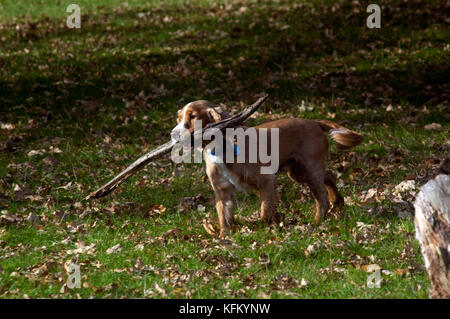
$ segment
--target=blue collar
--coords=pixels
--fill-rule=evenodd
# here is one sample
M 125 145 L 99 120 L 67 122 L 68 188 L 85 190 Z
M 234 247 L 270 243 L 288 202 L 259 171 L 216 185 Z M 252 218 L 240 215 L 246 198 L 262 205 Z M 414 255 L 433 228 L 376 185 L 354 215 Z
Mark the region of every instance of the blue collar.
M 235 155 L 239 155 L 240 153 L 238 146 L 235 144 L 233 144 L 234 153 Z M 213 156 L 215 156 L 215 154 L 216 156 L 215 151 L 210 151 L 210 153 L 209 154 Z

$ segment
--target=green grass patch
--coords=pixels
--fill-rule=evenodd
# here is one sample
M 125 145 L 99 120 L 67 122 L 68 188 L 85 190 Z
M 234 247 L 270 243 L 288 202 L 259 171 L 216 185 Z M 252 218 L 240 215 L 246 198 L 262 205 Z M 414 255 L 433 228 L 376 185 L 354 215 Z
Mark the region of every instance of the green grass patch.
M 89 298 L 427 298 L 430 285 L 414 233 L 412 194 L 402 194 L 403 203 L 393 201 L 393 188 L 404 180 L 415 179 L 416 189 L 439 172 L 439 167 L 449 152 L 448 89 L 448 31 L 442 1 L 428 1 L 418 6 L 400 1 L 380 1 L 384 15 L 380 31 L 365 28 L 366 9 L 358 2 L 312 1 L 126 1 L 77 1 L 82 9 L 82 24 L 79 31 L 65 27 L 67 1 L 1 1 L 0 6 L 0 287 L 0 298 Z M 289 117 L 328 118 L 366 135 L 363 143 L 348 153 L 339 153 L 332 145 L 328 166 L 338 174 L 338 186 L 348 203 L 338 215 L 329 214 L 321 226 L 312 227 L 314 202 L 305 185 L 293 185 L 285 175 L 279 178 L 281 225 L 266 226 L 257 219 L 258 197 L 238 195 L 237 230 L 222 242 L 208 234 L 202 226 L 203 219 L 215 216 L 213 193 L 201 164 L 175 165 L 167 158 L 151 164 L 105 199 L 87 202 L 83 198 L 147 151 L 169 139 L 169 130 L 175 125 L 177 108 L 198 98 L 226 104 L 228 110 L 239 110 L 264 90 L 271 96 L 249 125 L 256 125 L 268 120 Z M 82 288 L 70 290 L 64 286 L 69 275 L 64 266 L 71 262 L 80 265 Z M 383 269 L 381 288 L 368 288 L 366 267 L 375 263 Z M 376 197 L 364 200 L 367 190 L 376 189 Z M 120 243 L 120 248 L 110 254 L 108 250 Z

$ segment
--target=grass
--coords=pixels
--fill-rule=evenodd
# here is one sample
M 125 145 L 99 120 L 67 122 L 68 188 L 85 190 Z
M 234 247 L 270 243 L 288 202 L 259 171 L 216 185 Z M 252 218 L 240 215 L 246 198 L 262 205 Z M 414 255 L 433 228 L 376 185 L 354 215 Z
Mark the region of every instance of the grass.
M 414 233 L 413 218 L 400 218 L 398 212 L 412 212 L 413 195 L 403 193 L 404 203 L 394 203 L 393 187 L 406 179 L 414 179 L 419 186 L 434 176 L 449 150 L 448 129 L 448 29 L 440 0 L 417 4 L 400 1 L 381 2 L 383 15 L 381 30 L 370 30 L 365 27 L 365 8 L 355 2 L 313 1 L 214 1 L 128 1 L 128 7 L 117 1 L 78 1 L 83 11 L 81 30 L 65 28 L 65 2 L 3 1 L 0 6 L 0 179 L 0 297 L 5 298 L 74 298 L 78 297 L 121 298 L 163 297 L 176 298 L 427 298 L 430 285 Z M 329 216 L 319 227 L 310 227 L 314 205 L 308 189 L 280 176 L 281 211 L 285 217 L 283 225 L 265 226 L 257 220 L 258 201 L 256 195 L 239 195 L 238 228 L 225 242 L 211 237 L 201 226 L 206 214 L 214 215 L 213 195 L 201 165 L 174 166 L 168 158 L 152 164 L 105 199 L 83 202 L 85 195 L 105 182 L 143 153 L 168 139 L 170 129 L 174 126 L 177 108 L 192 100 L 207 99 L 237 110 L 266 90 L 271 98 L 248 124 L 284 117 L 329 118 L 365 134 L 365 141 L 349 153 L 338 153 L 332 145 L 329 167 L 338 173 L 339 187 L 349 203 L 339 216 Z M 81 266 L 82 289 L 63 289 L 68 276 L 63 265 L 71 261 Z M 368 288 L 366 266 L 377 263 L 384 271 L 381 288 Z M 96 246 L 92 253 L 70 253 L 84 244 Z M 377 188 L 377 199 L 363 200 L 365 190 Z M 122 250 L 108 255 L 106 250 L 120 243 Z M 430 131 L 424 127 L 434 122 L 441 127 Z M 32 213 L 40 222 L 26 220 Z

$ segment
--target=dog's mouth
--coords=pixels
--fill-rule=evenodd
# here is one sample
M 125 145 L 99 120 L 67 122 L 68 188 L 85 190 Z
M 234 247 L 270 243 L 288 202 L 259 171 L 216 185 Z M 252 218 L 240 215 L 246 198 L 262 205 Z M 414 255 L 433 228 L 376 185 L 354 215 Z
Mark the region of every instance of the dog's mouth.
M 183 127 L 178 127 L 177 125 L 171 132 L 171 137 L 172 141 L 177 142 L 183 142 L 189 139 L 191 134 L 190 130 L 187 129 Z
M 175 126 L 171 132 L 171 137 L 172 141 L 177 142 L 184 142 L 192 138 L 191 137 L 191 136 L 194 132 L 201 131 L 203 127 L 202 125 L 202 121 L 195 121 L 188 129 L 185 124 L 186 123 L 180 122 L 176 127 Z

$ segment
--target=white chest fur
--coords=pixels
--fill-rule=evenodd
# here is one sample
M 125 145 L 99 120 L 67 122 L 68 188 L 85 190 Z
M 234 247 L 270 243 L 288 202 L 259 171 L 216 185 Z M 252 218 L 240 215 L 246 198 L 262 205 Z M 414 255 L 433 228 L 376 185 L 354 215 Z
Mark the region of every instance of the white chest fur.
M 205 148 L 204 152 L 207 169 L 207 173 L 214 187 L 219 184 L 223 186 L 233 185 L 237 190 L 242 192 L 246 192 L 245 188 L 240 182 L 238 177 L 232 172 L 228 169 L 224 162 L 222 158 L 216 155 L 211 154 L 211 150 Z M 210 175 L 214 174 L 214 176 Z

